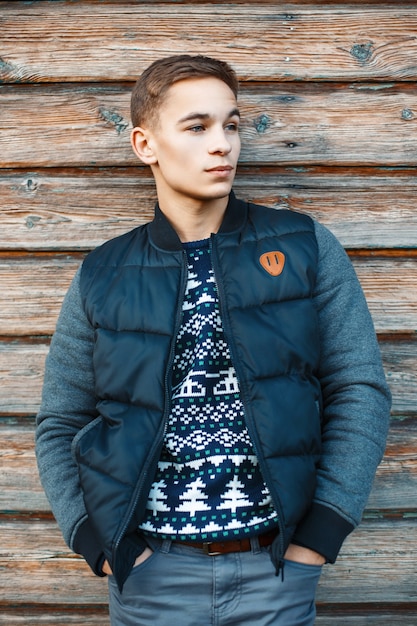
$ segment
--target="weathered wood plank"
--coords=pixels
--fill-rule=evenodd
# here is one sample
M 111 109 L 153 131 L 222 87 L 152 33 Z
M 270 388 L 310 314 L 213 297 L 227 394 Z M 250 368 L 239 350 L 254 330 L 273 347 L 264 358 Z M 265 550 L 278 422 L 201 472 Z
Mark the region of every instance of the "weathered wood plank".
M 0 519 L 1 534 L 4 539 L 0 548 L 0 577 L 2 581 L 1 600 L 6 599 L 12 605 L 25 599 L 27 603 L 56 603 L 79 605 L 93 605 L 106 603 L 107 580 L 93 576 L 85 561 L 72 553 L 66 546 L 54 521 L 32 519 L 28 521 L 4 520 Z
M 20 414 L 33 414 L 37 412 L 39 406 L 44 367 L 44 362 L 48 348 L 46 344 L 42 345 L 21 344 L 16 341 L 11 343 L 5 342 L 0 342 L 0 379 L 2 392 L 0 398 L 0 415 Z M 402 341 L 398 342 L 384 341 L 381 346 L 385 368 L 390 386 L 393 393 L 393 412 L 399 415 L 410 413 L 414 413 L 417 405 L 417 352 L 415 342 Z
M 0 334 L 16 336 L 25 335 L 47 334 L 53 332 L 63 297 L 74 274 L 82 259 L 82 255 L 50 254 L 29 255 L 17 253 L 0 254 L 0 309 L 2 313 Z M 374 257 L 353 257 L 353 263 L 364 290 L 377 332 L 382 333 L 415 332 L 417 327 L 417 256 L 408 258 Z
M 207 54 L 220 57 L 231 62 L 243 80 L 339 80 L 354 79 L 415 80 L 417 75 L 415 60 L 417 52 L 417 10 L 409 3 L 399 3 L 395 10 L 388 4 L 378 6 L 367 4 L 341 3 L 335 8 L 334 4 L 312 2 L 304 6 L 294 3 L 279 5 L 248 2 L 237 7 L 232 4 L 174 3 L 175 11 L 170 5 L 147 2 L 133 3 L 113 2 L 100 7 L 94 2 L 37 2 L 29 6 L 24 2 L 1 2 L 0 7 L 2 42 L 1 80 L 5 82 L 42 81 L 90 81 L 133 80 L 155 59 L 175 53 Z
M 45 359 L 48 351 L 48 343 L 22 343 L 18 341 L 0 342 L 0 386 L 1 390 L 0 401 L 0 415 L 13 415 L 35 414 L 38 410 L 41 397 L 41 389 L 43 380 Z
M 307 165 L 417 165 L 417 150 L 413 130 L 416 122 L 417 100 L 417 85 L 373 84 L 294 84 L 243 87 L 240 102 L 242 117 L 242 163 L 280 165 L 292 164 Z M 81 166 L 116 166 L 137 165 L 138 161 L 131 150 L 129 139 L 130 126 L 129 113 L 130 87 L 123 85 L 25 86 L 1 86 L 2 114 L 0 121 L 0 167 Z M 36 125 L 32 117 L 36 110 Z
M 61 307 L 63 299 L 74 274 L 82 259 L 82 255 L 48 255 L 42 254 L 36 257 L 16 253 L 9 257 L 0 256 L 0 299 L 1 321 L 0 334 L 17 336 L 26 335 L 44 335 L 49 334 L 54 330 L 58 313 Z M 23 322 L 26 318 L 28 325 Z
M 34 419 L 29 425 L 13 425 L 9 423 L 0 422 L 0 512 L 14 511 L 27 512 L 35 511 L 50 512 L 50 507 L 40 483 L 35 455 L 35 432 Z
M 0 216 L 0 250 L 88 250 L 103 242 L 151 219 L 155 200 L 155 189 L 152 177 L 145 167 L 79 170 L 0 171 L 0 194 L 2 201 Z M 274 170 L 241 166 L 235 182 L 235 192 L 240 197 L 278 208 L 287 208 L 307 213 L 330 228 L 346 248 L 415 248 L 417 236 L 417 211 L 414 206 L 417 195 L 417 181 L 416 170 L 407 169 L 313 168 L 278 168 Z
M 147 170 L 143 168 L 110 169 L 100 169 L 51 172 L 47 170 L 34 172 L 0 171 L 0 194 L 2 198 L 2 207 L 0 213 L 0 249 L 77 250 L 89 250 L 108 240 L 152 219 L 156 199 L 154 182 Z
M 388 606 L 385 610 L 381 610 L 380 602 L 376 605 L 366 605 L 362 607 L 359 605 L 356 610 L 356 614 L 350 614 L 349 608 L 344 606 L 339 609 L 335 608 L 331 611 L 326 610 L 324 616 L 321 612 L 321 607 L 318 606 L 317 617 L 315 622 L 316 626 L 379 626 L 388 624 L 391 626 L 413 626 L 417 621 L 417 608 L 407 607 L 403 610 L 398 606 L 393 609 L 393 613 Z
M 417 332 L 417 257 L 411 258 L 406 257 L 397 259 L 385 258 L 372 258 L 361 257 L 351 259 L 365 294 L 374 322 L 377 332 L 382 333 L 409 331 Z
M 3 609 L 1 606 L 0 623 L 9 626 L 16 626 L 20 625 L 29 626 L 33 624 L 40 626 L 58 626 L 62 625 L 77 626 L 110 626 L 107 608 L 100 610 L 87 608 L 83 610 L 71 609 L 64 610 L 53 605 L 39 605 L 22 609 Z M 318 606 L 318 614 L 315 622 L 316 626 L 380 626 L 387 623 L 391 626 L 413 626 L 417 620 L 417 610 L 410 609 L 403 611 L 397 608 L 395 613 L 387 609 L 382 611 L 379 604 L 376 606 L 367 604 L 362 608 L 360 604 L 356 609 L 354 614 L 349 614 L 349 610 L 345 607 L 339 610 L 335 609 L 325 609 L 325 615 L 321 614 L 322 606 Z
M 107 606 L 101 610 L 96 607 L 82 607 L 73 609 L 69 608 L 65 609 L 53 605 L 46 606 L 42 605 L 28 606 L 23 602 L 24 608 L 20 608 L 19 603 L 13 608 L 3 608 L 0 603 L 0 624 L 7 626 L 16 626 L 20 625 L 29 626 L 33 625 L 42 626 L 110 626 Z M 391 626 L 395 626 L 400 622 L 390 622 Z M 358 626 L 355 621 L 354 626 Z
M 406 339 L 401 341 L 382 341 L 381 346 L 381 350 L 384 367 L 389 385 L 393 396 L 392 411 L 394 415 L 414 414 L 417 406 L 417 345 L 416 341 L 410 341 Z
M 54 522 L 45 520 L 38 521 L 34 520 L 24 521 L 0 519 L 0 527 L 3 540 L 0 546 L 0 574 L 2 581 L 1 597 L 11 604 L 21 602 L 23 597 L 27 603 L 42 603 L 104 605 L 107 597 L 106 581 L 92 575 L 83 560 L 74 556 L 65 545 Z M 404 541 L 404 536 L 412 537 L 416 533 L 417 519 L 401 520 L 365 520 L 361 525 L 346 541 L 336 564 L 324 568 L 318 591 L 318 602 L 347 603 L 356 604 L 378 602 L 416 602 L 417 594 L 415 583 L 417 551 L 417 543 Z
M 44 368 L 44 362 L 48 349 L 48 343 L 22 343 L 18 340 L 13 341 L 0 341 L 0 381 L 1 385 L 0 406 L 0 415 L 33 415 L 38 411 L 40 400 Z M 393 396 L 393 414 L 400 415 L 415 414 L 417 403 L 417 356 L 416 341 L 410 339 L 404 340 L 382 340 L 381 347 L 382 356 L 387 377 Z
M 14 424 L 9 421 L 0 421 L 0 512 L 11 511 L 39 511 L 48 512 L 50 508 L 39 481 L 34 448 L 34 420 L 28 420 L 28 424 Z M 372 492 L 367 505 L 369 511 L 378 510 L 417 510 L 416 494 L 417 490 L 417 417 L 406 419 L 392 421 L 385 456 L 378 469 Z
M 336 565 L 324 568 L 317 595 L 318 602 L 366 602 L 417 602 L 417 591 L 415 583 L 417 542 L 411 541 L 404 541 L 404 537 L 414 537 L 417 529 L 417 518 L 406 520 L 364 520 L 357 530 L 346 539 Z
M 392 419 L 388 436 L 387 445 L 383 460 L 378 468 L 373 487 L 367 505 L 368 510 L 416 510 L 417 476 L 417 419 L 415 417 L 406 419 Z

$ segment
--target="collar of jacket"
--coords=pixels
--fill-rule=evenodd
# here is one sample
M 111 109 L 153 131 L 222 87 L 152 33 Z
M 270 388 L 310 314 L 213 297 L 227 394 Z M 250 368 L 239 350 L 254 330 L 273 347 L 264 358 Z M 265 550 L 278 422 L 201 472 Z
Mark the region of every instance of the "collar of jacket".
M 159 248 L 172 252 L 182 250 L 182 244 L 175 230 L 171 225 L 161 210 L 157 202 L 153 221 L 149 225 L 149 231 L 152 242 Z M 247 203 L 236 198 L 233 190 L 229 196 L 229 200 L 222 223 L 218 232 L 222 234 L 234 232 L 240 230 L 246 222 L 247 216 Z

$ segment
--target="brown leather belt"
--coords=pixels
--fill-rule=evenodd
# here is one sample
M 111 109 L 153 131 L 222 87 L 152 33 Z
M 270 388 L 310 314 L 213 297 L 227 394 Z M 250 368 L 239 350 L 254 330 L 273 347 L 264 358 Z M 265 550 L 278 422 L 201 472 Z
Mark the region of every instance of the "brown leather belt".
M 203 550 L 208 556 L 213 556 L 235 552 L 247 552 L 251 550 L 251 543 L 250 538 L 242 538 L 244 539 L 229 540 L 214 542 L 181 541 L 177 542 L 180 545 L 185 545 Z M 264 547 L 270 546 L 279 532 L 275 529 L 273 530 L 258 536 L 259 546 Z

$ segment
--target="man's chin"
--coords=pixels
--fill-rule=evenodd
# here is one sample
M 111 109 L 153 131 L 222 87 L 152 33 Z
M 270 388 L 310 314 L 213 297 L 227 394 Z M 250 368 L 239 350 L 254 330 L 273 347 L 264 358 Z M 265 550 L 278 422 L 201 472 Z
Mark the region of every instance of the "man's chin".
M 230 195 L 232 188 L 232 184 L 227 184 L 223 183 L 209 189 L 207 189 L 206 193 L 203 192 L 200 197 L 200 199 L 211 200 L 219 200 L 227 197 Z

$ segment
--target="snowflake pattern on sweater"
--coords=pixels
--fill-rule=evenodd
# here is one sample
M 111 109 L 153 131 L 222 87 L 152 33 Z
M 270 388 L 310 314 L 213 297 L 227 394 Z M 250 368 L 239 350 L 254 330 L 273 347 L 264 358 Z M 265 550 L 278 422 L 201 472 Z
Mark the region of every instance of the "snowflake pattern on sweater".
M 212 268 L 209 240 L 184 244 L 188 259 L 188 280 L 183 306 L 183 321 L 177 337 L 174 361 L 171 412 L 156 476 L 149 493 L 146 515 L 140 527 L 143 532 L 163 538 L 208 541 L 220 538 L 239 538 L 249 534 L 260 534 L 278 523 L 269 492 L 264 483 L 245 423 L 238 382 L 221 322 L 214 273 Z

